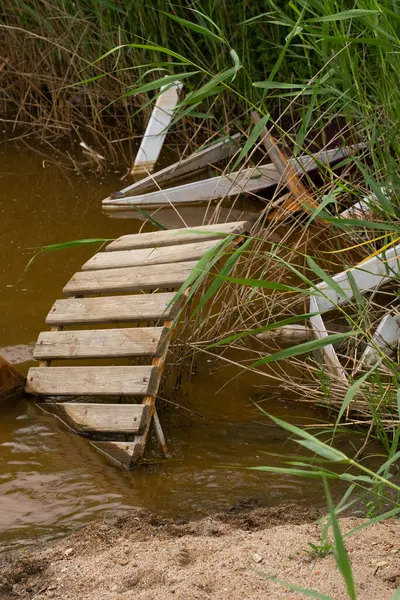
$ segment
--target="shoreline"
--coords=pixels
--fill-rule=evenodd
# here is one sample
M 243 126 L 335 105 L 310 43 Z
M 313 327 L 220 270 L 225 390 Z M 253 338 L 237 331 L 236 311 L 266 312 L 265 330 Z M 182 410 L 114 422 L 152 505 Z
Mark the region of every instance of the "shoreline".
M 105 517 L 76 531 L 69 536 L 46 547 L 35 550 L 0 569 L 0 599 L 67 600 L 149 600 L 153 599 L 202 600 L 246 600 L 272 600 L 305 598 L 300 593 L 291 591 L 264 577 L 260 571 L 299 586 L 316 590 L 337 600 L 347 600 L 346 590 L 332 554 L 322 557 L 311 557 L 309 543 L 320 544 L 320 529 L 316 521 L 324 512 L 291 504 L 265 508 L 236 508 L 194 521 L 162 519 L 143 509 L 135 509 L 115 517 Z M 352 564 L 357 590 L 363 600 L 389 600 L 400 581 L 400 521 L 392 519 L 366 528 L 345 539 Z M 341 528 L 345 532 L 362 523 L 363 519 L 348 517 L 341 519 Z

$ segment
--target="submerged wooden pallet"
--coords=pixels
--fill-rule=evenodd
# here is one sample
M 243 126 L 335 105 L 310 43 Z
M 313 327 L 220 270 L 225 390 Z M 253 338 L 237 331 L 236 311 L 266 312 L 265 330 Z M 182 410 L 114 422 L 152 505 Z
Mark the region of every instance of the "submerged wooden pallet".
M 63 291 L 67 298 L 56 300 L 45 321 L 52 329 L 39 335 L 33 355 L 41 364 L 29 370 L 26 387 L 28 393 L 47 398 L 40 406 L 61 419 L 75 432 L 96 438 L 91 443 L 99 450 L 127 468 L 137 465 L 143 458 L 152 423 L 162 449 L 167 457 L 168 450 L 156 410 L 156 400 L 170 340 L 173 321 L 179 309 L 179 303 L 175 301 L 175 292 L 185 281 L 205 252 L 227 235 L 239 235 L 249 229 L 247 221 L 122 236 L 93 257 L 69 281 Z M 115 366 L 115 359 L 128 359 L 151 364 Z M 86 360 L 83 366 L 71 366 L 67 361 Z M 102 359 L 103 366 L 85 363 Z M 64 362 L 67 366 L 51 365 L 55 360 Z M 120 324 L 119 328 L 108 328 L 110 324 Z M 83 325 L 84 329 L 64 329 Z

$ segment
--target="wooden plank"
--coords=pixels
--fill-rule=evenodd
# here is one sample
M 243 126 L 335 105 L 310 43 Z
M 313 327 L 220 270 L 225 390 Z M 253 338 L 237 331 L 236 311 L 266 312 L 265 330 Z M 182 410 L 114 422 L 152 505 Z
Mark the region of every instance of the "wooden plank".
M 110 251 L 118 251 L 168 246 L 221 238 L 228 234 L 232 234 L 241 233 L 249 230 L 251 224 L 247 221 L 240 221 L 242 222 L 225 223 L 209 225 L 199 225 L 199 226 L 149 232 L 122 236 L 106 246 L 105 250 Z
M 103 454 L 118 464 L 129 469 L 137 460 L 140 455 L 141 445 L 135 442 L 98 441 L 94 441 L 90 444 Z
M 171 264 L 186 261 L 198 260 L 211 248 L 217 244 L 219 240 L 205 240 L 183 245 L 158 247 L 134 250 L 128 250 L 109 252 L 100 252 L 96 254 L 81 267 L 83 271 L 89 270 L 112 269 L 145 265 L 156 265 Z M 143 271 L 147 275 L 151 274 L 147 268 Z M 165 266 L 162 270 L 165 271 Z
M 154 321 L 170 318 L 176 315 L 178 308 L 177 304 L 169 306 L 176 293 L 169 293 L 131 295 L 116 297 L 86 298 L 71 298 L 56 301 L 50 311 L 46 319 L 46 323 L 52 326 L 98 323 Z
M 330 344 L 322 348 L 325 366 L 330 373 L 343 381 L 347 388 L 348 384 L 348 380 L 344 369 L 339 360 L 332 344 Z M 312 328 L 317 339 L 322 339 L 328 337 L 328 333 L 323 320 L 320 314 L 316 314 L 309 319 L 311 327 Z M 310 313 L 314 313 L 319 311 L 316 297 L 311 296 L 310 301 Z
M 45 332 L 40 333 L 33 355 L 36 360 L 45 360 L 75 358 L 123 357 L 156 355 L 162 351 L 162 339 L 166 336 L 168 329 L 161 327 L 147 327 L 141 328 L 134 328 L 90 330 L 78 331 L 67 331 Z
M 30 369 L 27 377 L 26 392 L 37 395 L 57 395 L 74 396 L 89 395 L 94 396 L 133 395 L 144 396 L 153 393 L 158 383 L 158 372 L 151 366 L 104 366 L 100 367 L 51 367 L 45 368 L 35 367 Z
M 187 262 L 173 263 L 167 267 L 164 265 L 153 265 L 150 269 L 148 266 L 136 267 L 131 267 L 93 271 L 85 271 L 76 273 L 64 288 L 63 293 L 67 295 L 74 295 L 92 293 L 106 293 L 173 288 L 180 287 L 197 264 L 197 261 Z
M 378 349 L 379 348 L 386 354 L 390 356 L 393 352 L 394 347 L 399 342 L 400 336 L 400 325 L 399 320 L 395 318 L 390 314 L 386 314 L 380 322 L 372 338 L 372 342 L 367 345 L 353 374 L 365 367 L 373 366 L 372 364 L 381 359 Z
M 118 192 L 112 193 L 109 199 L 121 198 L 129 193 L 137 194 L 146 192 L 173 180 L 204 169 L 209 165 L 217 163 L 234 155 L 239 149 L 239 140 L 242 134 L 235 134 L 233 137 L 224 139 L 196 152 L 185 158 L 169 166 L 130 185 Z
M 47 404 L 46 409 L 56 413 L 60 418 L 65 419 L 67 423 L 80 432 L 101 432 L 135 434 L 140 432 L 146 423 L 149 415 L 149 410 L 141 404 L 115 404 L 68 402 Z
M 339 295 L 337 291 L 329 287 L 327 283 L 322 282 L 315 287 L 323 296 L 317 296 L 317 304 L 321 313 L 325 312 L 352 299 L 354 295 L 353 289 L 347 274 L 350 272 L 361 294 L 376 288 L 392 278 L 397 277 L 400 271 L 400 244 L 399 244 L 372 258 L 364 261 L 347 270 L 336 275 L 332 278 L 342 289 L 343 295 Z
M 104 211 L 125 210 L 133 205 L 152 207 L 179 204 L 188 204 L 213 200 L 223 197 L 228 197 L 244 193 L 255 192 L 278 184 L 281 178 L 274 165 L 270 164 L 245 169 L 229 174 L 166 189 L 146 194 L 125 197 L 121 199 L 104 199 L 102 205 Z M 318 161 L 328 164 L 341 159 L 358 149 L 358 145 L 340 149 L 336 149 L 318 152 L 314 157 L 304 155 L 290 161 L 296 172 L 311 171 L 318 168 Z
M 172 119 L 175 108 L 179 98 L 179 93 L 182 86 L 179 82 L 174 85 L 162 86 L 158 96 L 144 135 L 141 142 L 131 173 L 132 176 L 138 176 L 152 172 L 160 154 L 167 133 L 168 127 Z

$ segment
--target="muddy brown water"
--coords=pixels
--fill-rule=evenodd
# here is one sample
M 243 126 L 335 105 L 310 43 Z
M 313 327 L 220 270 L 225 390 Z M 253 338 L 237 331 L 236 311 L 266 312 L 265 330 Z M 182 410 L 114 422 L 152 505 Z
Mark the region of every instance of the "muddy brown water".
M 178 518 L 189 518 L 212 511 L 224 509 L 251 496 L 266 506 L 286 501 L 309 504 L 323 501 L 321 486 L 312 480 L 293 479 L 242 469 L 226 469 L 225 465 L 247 466 L 279 463 L 270 453 L 284 453 L 297 451 L 284 432 L 262 419 L 251 401 L 260 394 L 252 377 L 240 377 L 230 381 L 234 372 L 230 369 L 212 370 L 212 365 L 204 359 L 200 361 L 197 372 L 192 379 L 187 407 L 203 416 L 195 419 L 183 413 L 165 428 L 173 458 L 160 464 L 127 472 L 121 471 L 94 450 L 87 441 L 70 432 L 56 419 L 44 413 L 28 398 L 1 406 L 0 433 L 0 541 L 2 550 L 23 549 L 34 543 L 54 539 L 97 517 L 130 507 L 145 507 L 160 515 Z M 136 219 L 109 219 L 101 215 L 100 199 L 124 186 L 119 180 L 121 173 L 93 174 L 85 178 L 75 173 L 64 172 L 33 151 L 9 145 L 0 147 L 1 166 L 0 235 L 0 347 L 32 344 L 42 329 L 47 312 L 69 278 L 94 252 L 97 247 L 83 247 L 39 255 L 26 273 L 25 268 L 36 247 L 71 240 L 96 237 L 113 238 L 138 231 L 144 222 Z M 285 403 L 266 403 L 268 410 L 297 422 L 309 422 L 321 419 L 321 415 L 306 410 L 287 398 Z M 188 225 L 202 223 L 205 208 L 190 208 L 183 212 Z M 168 226 L 179 226 L 179 220 L 171 210 L 156 216 Z M 343 444 L 350 449 L 359 441 L 349 436 Z M 29 362 L 18 367 L 26 373 Z M 238 219 L 242 216 L 239 210 L 231 215 Z

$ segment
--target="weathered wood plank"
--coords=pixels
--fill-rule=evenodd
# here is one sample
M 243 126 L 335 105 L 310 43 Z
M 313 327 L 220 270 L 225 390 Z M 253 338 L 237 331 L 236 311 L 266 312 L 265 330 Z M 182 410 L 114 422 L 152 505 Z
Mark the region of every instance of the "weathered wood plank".
M 92 441 L 91 445 L 112 460 L 128 469 L 136 463 L 141 451 L 141 444 L 134 442 L 99 441 Z
M 109 432 L 135 434 L 141 431 L 149 416 L 149 409 L 141 404 L 114 404 L 69 402 L 47 404 L 46 409 L 51 411 L 61 418 L 66 420 L 73 428 L 82 432 Z
M 131 175 L 135 176 L 146 175 L 153 170 L 164 143 L 168 128 L 173 116 L 174 110 L 179 98 L 179 92 L 182 86 L 180 83 L 173 85 L 169 85 L 161 87 L 160 93 L 157 98 L 153 111 L 148 123 L 131 171 Z
M 134 205 L 152 207 L 179 204 L 188 204 L 213 200 L 223 197 L 228 197 L 242 193 L 255 192 L 280 183 L 281 176 L 272 163 L 265 165 L 245 169 L 229 174 L 145 194 L 115 199 L 104 199 L 102 205 L 104 211 L 113 210 L 126 210 L 131 206 L 134 211 Z M 297 159 L 291 159 L 290 164 L 292 164 L 296 172 L 311 171 L 319 167 L 317 160 L 326 164 L 339 160 L 357 150 L 360 147 L 356 145 L 341 149 L 322 151 L 315 154 L 315 158 L 307 155 L 303 155 Z
M 122 197 L 130 192 L 134 194 L 143 193 L 175 179 L 180 178 L 192 173 L 201 171 L 209 165 L 217 163 L 234 155 L 239 149 L 239 140 L 242 134 L 236 134 L 230 138 L 226 138 L 203 149 L 195 152 L 186 158 L 166 167 L 165 168 L 130 185 L 118 192 L 113 194 L 112 197 Z
M 105 367 L 51 367 L 45 368 L 35 367 L 30 369 L 27 377 L 26 392 L 37 395 L 56 395 L 75 396 L 88 395 L 92 396 L 135 395 L 143 396 L 153 394 L 158 382 L 158 370 L 151 366 L 107 366 Z
M 204 255 L 206 251 L 217 244 L 219 240 L 205 240 L 183 245 L 158 247 L 134 250 L 126 250 L 110 252 L 100 252 L 96 254 L 81 267 L 83 271 L 91 270 L 112 269 L 145 265 L 160 265 L 168 263 L 170 264 L 185 261 L 198 260 Z M 150 274 L 149 269 L 146 268 L 146 274 Z
M 125 357 L 136 356 L 151 356 L 156 355 L 162 351 L 161 341 L 167 334 L 167 328 L 158 327 L 90 330 L 78 331 L 66 331 L 44 332 L 40 333 L 33 355 L 36 360 L 46 360 L 76 358 Z
M 242 233 L 249 230 L 251 224 L 247 221 L 239 221 L 241 222 L 226 223 L 207 225 L 201 225 L 193 227 L 156 231 L 122 236 L 106 246 L 105 250 L 110 251 L 114 251 L 129 250 L 168 246 L 221 238 L 228 234 Z
M 161 265 L 122 268 L 114 269 L 107 269 L 95 271 L 84 271 L 76 273 L 67 284 L 63 290 L 64 295 L 73 295 L 91 293 L 106 293 L 175 288 L 181 286 L 196 265 L 197 261 L 175 263 L 167 266 Z
M 46 323 L 53 326 L 60 325 L 67 325 L 97 323 L 156 321 L 160 319 L 166 320 L 175 316 L 178 309 L 178 304 L 169 306 L 175 295 L 172 291 L 167 293 L 153 294 L 146 295 L 142 294 L 116 297 L 86 298 L 73 298 L 57 300 L 51 309 L 46 319 Z

